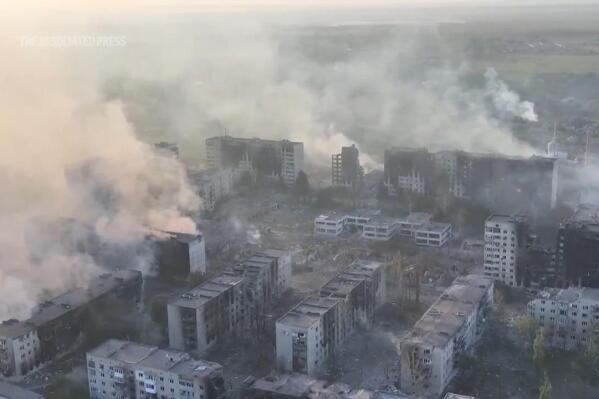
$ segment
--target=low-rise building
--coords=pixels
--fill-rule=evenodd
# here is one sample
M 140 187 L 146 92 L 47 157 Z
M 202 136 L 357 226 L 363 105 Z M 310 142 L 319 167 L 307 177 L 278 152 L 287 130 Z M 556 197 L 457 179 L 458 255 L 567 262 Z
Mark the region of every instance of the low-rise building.
M 425 224 L 431 222 L 432 214 L 421 212 L 412 212 L 405 217 L 398 220 L 399 225 L 399 229 L 398 233 L 403 236 L 406 236 L 414 238 L 416 230 Z
M 375 309 L 385 301 L 385 270 L 381 263 L 364 260 L 358 260 L 328 282 L 320 289 L 318 297 L 307 297 L 276 322 L 276 351 L 278 368 L 285 371 L 316 375 L 328 358 L 355 330 L 359 326 L 369 327 L 373 323 Z
M 5 399 L 44 399 L 44 397 L 40 394 L 0 380 L 0 398 Z
M 414 326 L 410 333 L 403 338 L 400 343 L 401 376 L 400 383 L 402 391 L 430 398 L 436 398 L 440 396 L 456 373 L 456 364 L 461 354 L 465 353 L 481 335 L 488 309 L 493 303 L 493 293 L 494 283 L 492 279 L 484 276 L 468 275 L 456 279 L 433 304 Z
M 453 393 L 447 393 L 444 398 L 445 399 L 477 399 L 476 397 L 464 395 L 461 395 Z
M 60 354 L 70 349 L 81 333 L 81 321 L 84 312 L 110 298 L 114 297 L 135 300 L 139 300 L 142 277 L 140 271 L 125 270 L 103 274 L 91 280 L 86 287 L 75 288 L 61 295 L 40 303 L 29 319 L 21 321 L 11 319 L 0 324 L 0 372 L 5 376 L 23 376 L 40 366 L 51 361 Z
M 387 241 L 391 239 L 395 234 L 399 225 L 397 219 L 393 218 L 388 218 L 379 216 L 372 219 L 364 226 L 362 237 L 367 239 L 374 240 Z
M 428 222 L 414 229 L 414 238 L 417 245 L 436 247 L 442 247 L 448 242 L 452 235 L 452 225 L 448 223 Z
M 571 288 L 565 289 L 547 289 L 539 293 L 537 297 L 528 303 L 528 314 L 535 319 L 539 327 L 543 329 L 546 336 L 546 343 L 550 346 L 568 350 L 574 350 L 584 348 L 590 344 L 599 342 L 599 289 L 591 288 Z
M 329 215 L 321 215 L 315 218 L 314 225 L 314 233 L 316 234 L 328 236 L 339 236 L 343 233 L 346 220 L 346 215 L 336 215 L 333 214 Z
M 219 399 L 225 397 L 225 387 L 221 365 L 203 360 L 195 360 L 187 353 L 171 350 L 166 350 L 142 344 L 118 340 L 110 340 L 87 353 L 87 368 L 90 399 L 110 399 L 114 398 L 129 399 L 137 399 L 158 398 L 181 399 L 195 398 L 202 399 Z

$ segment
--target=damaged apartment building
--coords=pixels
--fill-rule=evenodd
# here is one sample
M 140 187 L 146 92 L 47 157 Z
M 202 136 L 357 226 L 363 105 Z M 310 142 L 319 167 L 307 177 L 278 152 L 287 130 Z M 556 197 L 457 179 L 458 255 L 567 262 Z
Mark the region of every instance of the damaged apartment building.
M 323 286 L 319 291 L 319 295 L 307 297 L 283 316 L 276 323 L 276 354 L 277 368 L 282 371 L 303 373 L 313 376 L 320 372 L 326 361 L 345 340 L 359 326 L 369 326 L 373 323 L 375 309 L 384 303 L 386 294 L 385 289 L 386 280 L 384 265 L 380 263 L 366 260 L 357 260 Z
M 197 194 L 202 200 L 202 210 L 209 212 L 213 212 L 220 201 L 233 194 L 236 178 L 236 176 L 232 168 L 225 168 L 223 169 L 211 169 L 199 171 L 191 170 L 188 171 L 189 179 L 196 189 Z
M 288 252 L 276 250 L 265 250 L 228 269 L 220 275 L 206 281 L 190 291 L 181 295 L 167 306 L 169 339 L 170 346 L 176 349 L 202 354 L 223 338 L 237 336 L 245 332 L 254 337 L 264 326 L 265 313 L 273 303 L 291 285 L 291 256 Z
M 341 153 L 335 154 L 332 155 L 332 186 L 354 187 L 360 183 L 363 179 L 364 171 L 360 164 L 359 155 L 359 151 L 355 145 L 342 147 Z
M 220 170 L 230 168 L 236 173 L 247 171 L 259 176 L 265 176 L 281 179 L 287 187 L 292 187 L 300 171 L 304 171 L 304 152 L 303 143 L 286 140 L 267 140 L 255 138 L 237 138 L 229 136 L 219 136 L 206 139 L 207 168 Z
M 488 312 L 493 303 L 494 282 L 491 278 L 475 275 L 468 275 L 456 279 L 433 304 L 414 326 L 411 331 L 400 341 L 400 387 L 402 391 L 426 398 L 437 398 L 442 395 L 450 381 L 457 374 L 457 364 L 462 354 L 466 353 L 481 336 Z
M 427 195 L 440 196 L 449 195 L 453 197 L 470 200 L 490 206 L 516 209 L 522 212 L 538 212 L 538 210 L 553 208 L 557 203 L 558 176 L 556 159 L 534 156 L 529 158 L 504 156 L 495 154 L 483 154 L 460 151 L 447 151 L 431 152 L 423 148 L 394 148 L 385 151 L 384 162 L 384 183 L 390 195 L 396 195 L 401 191 Z
M 185 278 L 190 274 L 206 274 L 206 268 L 205 241 L 201 234 L 189 234 L 176 232 L 158 231 L 148 237 L 153 244 L 154 252 L 154 256 L 158 266 L 159 275 L 163 277 L 180 277 Z
M 200 360 L 195 360 L 187 353 L 178 351 L 161 349 L 155 347 L 137 343 L 112 339 L 87 353 L 87 369 L 90 399 L 146 399 L 150 398 L 171 399 L 221 399 L 225 397 L 225 384 L 221 364 Z
M 103 274 L 91 280 L 86 287 L 75 288 L 61 295 L 40 303 L 29 319 L 21 321 L 15 320 L 4 321 L 0 326 L 0 373 L 5 376 L 22 376 L 51 361 L 59 355 L 70 349 L 81 333 L 81 326 L 86 312 L 91 311 L 97 306 L 113 298 L 136 301 L 140 300 L 140 292 L 142 281 L 141 273 L 137 271 L 125 270 Z

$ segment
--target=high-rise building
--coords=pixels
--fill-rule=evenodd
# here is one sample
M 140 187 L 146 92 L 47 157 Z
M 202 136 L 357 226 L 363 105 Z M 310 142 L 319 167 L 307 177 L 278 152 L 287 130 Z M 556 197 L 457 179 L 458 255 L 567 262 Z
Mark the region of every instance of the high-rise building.
M 203 236 L 199 234 L 190 234 L 174 232 L 159 232 L 151 238 L 155 244 L 155 255 L 159 268 L 160 275 L 165 276 L 173 276 L 186 277 L 191 273 L 205 274 L 206 268 L 205 242 Z
M 524 257 L 524 252 L 531 243 L 531 239 L 528 221 L 526 217 L 515 215 L 491 215 L 485 222 L 484 275 L 511 286 L 516 286 L 522 284 L 521 268 Z
M 5 376 L 22 376 L 47 363 L 71 348 L 81 332 L 82 317 L 85 310 L 93 310 L 95 305 L 102 304 L 105 299 L 116 298 L 130 299 L 135 301 L 139 300 L 142 277 L 139 271 L 125 270 L 103 274 L 91 280 L 86 286 L 73 289 L 61 295 L 40 303 L 29 319 L 21 321 L 12 319 L 0 323 L 0 373 Z
M 558 231 L 556 250 L 557 265 L 566 283 L 590 287 L 599 288 L 599 206 L 585 204 L 579 206 L 573 216 L 563 221 Z
M 599 289 L 591 288 L 571 288 L 565 289 L 547 289 L 540 292 L 536 298 L 529 302 L 528 307 L 529 315 L 534 318 L 543 330 L 546 337 L 546 343 L 551 346 L 568 350 L 582 349 L 593 343 L 597 343 L 599 339 Z
M 359 155 L 359 151 L 355 145 L 342 147 L 341 153 L 332 155 L 332 185 L 335 186 L 354 187 L 362 180 L 364 171 L 360 164 Z
M 258 333 L 264 327 L 265 315 L 274 302 L 291 285 L 291 256 L 288 252 L 277 250 L 265 250 L 227 269 L 222 274 L 203 283 L 178 298 L 167 305 L 169 341 L 171 347 L 178 349 L 202 354 L 222 338 L 237 335 L 243 332 L 251 332 Z
M 370 326 L 373 320 L 375 309 L 385 301 L 385 286 L 386 282 L 384 266 L 377 262 L 358 260 L 328 282 L 321 288 L 319 295 L 306 298 L 293 308 L 276 322 L 276 351 L 277 365 L 280 370 L 316 375 L 330 356 L 358 326 Z
M 207 162 L 209 168 L 218 169 L 230 168 L 236 171 L 248 171 L 258 175 L 279 178 L 289 187 L 293 186 L 300 171 L 304 171 L 304 154 L 303 143 L 286 140 L 267 140 L 255 138 L 236 138 L 228 136 L 220 136 L 206 139 Z
M 188 353 L 171 350 L 166 350 L 137 343 L 112 339 L 87 353 L 87 368 L 90 399 L 141 399 L 158 398 L 181 399 L 195 398 L 200 399 L 220 399 L 225 397 L 225 387 L 222 368 L 219 364 L 202 360 L 194 360 Z
M 210 212 L 214 211 L 219 201 L 233 193 L 235 180 L 235 174 L 231 168 L 224 169 L 213 169 L 198 171 L 189 171 L 188 174 L 190 180 L 195 187 L 199 196 L 202 200 L 202 206 L 203 210 Z
M 486 276 L 468 275 L 456 279 L 433 304 L 414 326 L 410 333 L 400 341 L 400 357 L 401 365 L 400 388 L 405 392 L 428 398 L 439 398 L 457 372 L 457 361 L 460 355 L 464 353 L 480 338 L 487 314 L 493 302 L 494 281 Z
M 430 195 L 443 195 L 448 194 L 454 197 L 467 199 L 506 210 L 517 209 L 522 212 L 535 212 L 540 209 L 551 209 L 557 204 L 558 186 L 558 168 L 556 159 L 534 156 L 529 158 L 519 157 L 511 157 L 495 154 L 483 154 L 458 151 L 442 151 L 433 153 L 423 148 L 394 148 L 385 151 L 384 172 L 384 183 L 390 195 L 396 195 L 401 191 L 405 191 Z

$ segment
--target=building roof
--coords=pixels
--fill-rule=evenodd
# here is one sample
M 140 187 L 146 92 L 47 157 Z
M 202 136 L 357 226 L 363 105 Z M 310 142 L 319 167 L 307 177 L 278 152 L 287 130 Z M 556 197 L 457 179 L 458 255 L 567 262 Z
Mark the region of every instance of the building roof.
M 429 222 L 432 218 L 432 214 L 424 212 L 411 212 L 406 218 L 407 222 L 414 224 L 419 223 L 425 223 Z
M 484 276 L 474 275 L 469 275 L 462 277 L 458 277 L 431 306 L 415 325 L 409 335 L 404 338 L 404 342 L 422 343 L 437 347 L 444 347 L 455 335 L 459 331 L 466 319 L 477 307 L 489 288 L 493 285 L 493 280 Z
M 246 143 L 256 143 L 271 144 L 269 145 L 276 144 L 284 143 L 295 144 L 299 144 L 303 145 L 303 142 L 292 141 L 284 139 L 280 140 L 268 139 L 254 138 L 256 137 L 250 138 L 246 138 L 234 137 L 226 135 L 228 136 L 217 136 L 211 137 L 206 139 L 206 142 L 216 140 L 225 140 Z
M 526 222 L 527 220 L 526 216 L 518 215 L 495 214 L 491 214 L 486 220 L 486 222 L 505 223 L 517 223 Z
M 264 249 L 266 250 L 262 250 L 259 254 L 275 258 L 280 258 L 286 256 L 290 254 L 288 251 L 276 249 Z
M 201 378 L 208 376 L 215 371 L 223 369 L 220 364 L 201 360 L 193 360 L 188 353 L 173 350 L 161 349 L 143 344 L 126 341 L 112 339 L 87 353 L 89 355 L 95 357 L 112 360 L 144 368 L 171 372 L 188 379 Z
M 573 303 L 582 300 L 594 301 L 599 302 L 599 289 L 595 288 L 581 287 L 583 288 L 574 287 L 570 287 L 566 289 L 562 289 L 548 288 L 542 291 L 538 294 L 536 299 L 541 299 L 550 300 L 568 303 Z
M 320 220 L 332 221 L 335 222 L 343 220 L 346 218 L 346 215 L 344 214 L 330 213 L 332 214 L 320 215 L 315 219 Z
M 43 396 L 34 392 L 0 380 L 0 399 L 43 399 Z
M 449 223 L 433 222 L 428 222 L 416 228 L 416 232 L 417 231 L 436 232 L 441 233 L 445 231 L 450 228 L 451 228 L 451 224 Z
M 399 222 L 399 219 L 390 217 L 382 216 L 377 216 L 372 218 L 368 221 L 367 226 L 387 226 L 395 224 Z
M 471 396 L 461 395 L 453 393 L 447 393 L 444 398 L 445 399 L 476 399 L 475 397 Z
M 206 281 L 193 289 L 181 295 L 169 304 L 172 305 L 190 308 L 198 308 L 211 300 L 243 282 L 243 276 L 231 274 L 223 274 Z
M 372 277 L 377 270 L 383 265 L 379 262 L 359 259 L 357 260 L 330 280 L 320 289 L 320 296 L 346 297 L 357 287 L 364 281 Z
M 9 337 L 18 337 L 66 314 L 102 296 L 119 287 L 123 282 L 136 280 L 141 278 L 141 272 L 133 270 L 121 270 L 100 275 L 92 279 L 88 284 L 86 288 L 78 287 L 56 297 L 50 299 L 39 304 L 29 319 L 22 321 L 10 320 L 0 324 L 0 336 Z
M 306 298 L 281 317 L 276 323 L 279 324 L 303 328 L 308 328 L 317 323 L 324 315 L 338 304 L 339 299 L 327 297 L 320 297 L 312 296 Z

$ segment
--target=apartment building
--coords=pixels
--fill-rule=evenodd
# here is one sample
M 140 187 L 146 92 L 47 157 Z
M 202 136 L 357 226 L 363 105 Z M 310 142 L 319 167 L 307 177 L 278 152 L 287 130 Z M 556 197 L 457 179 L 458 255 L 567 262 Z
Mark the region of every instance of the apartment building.
M 484 275 L 511 286 L 516 286 L 522 284 L 522 275 L 521 270 L 524 252 L 531 243 L 531 239 L 529 226 L 527 218 L 519 215 L 491 215 L 485 222 Z
M 529 315 L 534 318 L 547 336 L 547 345 L 567 350 L 574 350 L 586 347 L 591 343 L 599 343 L 599 289 L 593 288 L 576 288 L 572 287 L 565 289 L 547 289 L 540 292 L 536 298 L 529 302 L 528 307 Z
M 190 234 L 166 231 L 160 231 L 151 237 L 154 244 L 155 252 L 155 258 L 158 264 L 159 270 L 159 275 L 167 277 L 186 277 L 191 273 L 205 274 L 206 269 L 205 241 L 203 236 L 199 234 Z
M 9 383 L 4 381 L 0 381 L 0 398 L 5 399 L 45 399 L 42 395 L 34 392 Z
M 599 206 L 588 204 L 583 204 L 578 207 L 573 215 L 562 222 L 558 231 L 556 250 L 557 268 L 563 276 L 564 283 L 599 288 Z
M 248 321 L 245 312 L 247 305 L 243 276 L 220 275 L 205 282 L 188 292 L 183 294 L 174 301 L 167 305 L 168 321 L 169 344 L 172 348 L 202 354 L 217 342 L 219 338 L 229 335 L 234 335 L 246 328 Z
M 342 147 L 341 153 L 332 155 L 332 186 L 352 187 L 358 184 L 362 180 L 364 172 L 360 164 L 359 155 L 359 151 L 355 145 Z
M 242 332 L 259 332 L 264 325 L 264 316 L 275 300 L 291 285 L 291 256 L 288 252 L 270 249 L 261 252 L 241 262 L 226 269 L 222 274 L 206 281 L 167 305 L 169 337 L 170 347 L 202 354 L 222 338 L 236 336 Z
M 223 199 L 231 195 L 234 190 L 236 175 L 230 167 L 223 169 L 211 169 L 199 171 L 189 171 L 188 174 L 190 180 L 196 189 L 199 196 L 202 200 L 202 207 L 204 211 L 211 212 L 215 210 L 217 204 Z
M 220 399 L 225 397 L 225 387 L 222 368 L 219 364 L 202 360 L 194 360 L 188 353 L 171 350 L 166 350 L 138 343 L 118 340 L 110 340 L 87 353 L 87 368 L 90 399 L 186 399 L 190 398 L 203 399 Z
M 304 154 L 303 143 L 286 140 L 267 140 L 255 138 L 236 138 L 228 136 L 220 136 L 206 139 L 206 146 L 208 167 L 214 169 L 223 169 L 230 168 L 236 171 L 247 171 L 264 176 L 279 178 L 289 187 L 293 186 L 300 171 L 304 171 Z
M 385 271 L 382 263 L 360 260 L 355 262 L 324 285 L 319 292 L 319 296 L 307 297 L 276 322 L 276 349 L 277 365 L 280 370 L 316 375 L 329 357 L 359 325 L 368 327 L 372 323 L 375 309 L 385 301 Z
M 81 320 L 84 312 L 108 299 L 115 298 L 139 301 L 142 278 L 140 271 L 125 270 L 103 274 L 91 280 L 86 287 L 75 288 L 61 295 L 40 303 L 29 319 L 21 321 L 12 319 L 0 323 L 0 373 L 5 376 L 22 376 L 51 361 L 59 355 L 70 349 L 81 333 Z
M 558 164 L 556 159 L 535 156 L 527 158 L 490 154 L 471 153 L 462 151 L 450 151 L 430 152 L 424 148 L 409 148 L 397 147 L 385 151 L 384 170 L 384 183 L 390 195 L 396 195 L 401 191 L 430 195 L 449 195 L 459 198 L 468 199 L 492 206 L 510 209 L 521 209 L 532 212 L 536 210 L 553 208 L 557 204 L 558 182 Z
M 403 391 L 428 398 L 438 398 L 443 392 L 456 373 L 456 364 L 461 354 L 469 350 L 481 335 L 489 307 L 493 304 L 493 293 L 494 283 L 491 278 L 475 275 L 468 275 L 456 279 L 433 304 L 414 326 L 410 333 L 400 341 L 400 355 L 401 367 L 400 386 Z

